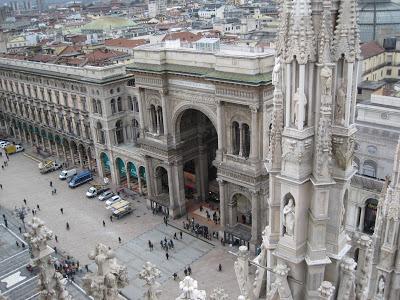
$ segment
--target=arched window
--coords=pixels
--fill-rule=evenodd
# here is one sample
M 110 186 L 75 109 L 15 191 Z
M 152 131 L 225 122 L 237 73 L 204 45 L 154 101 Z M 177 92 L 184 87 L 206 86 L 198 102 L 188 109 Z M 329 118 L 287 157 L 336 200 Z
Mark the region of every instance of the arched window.
M 135 112 L 139 112 L 139 107 L 138 102 L 136 97 L 133 97 L 133 104 L 134 110 Z
M 111 98 L 111 110 L 112 114 L 115 114 L 116 112 L 116 105 L 114 97 L 112 100 Z
M 135 110 L 134 109 L 133 105 L 132 98 L 131 96 L 128 96 L 128 109 L 131 111 Z
M 156 110 L 154 105 L 151 105 L 150 110 L 151 123 L 152 127 L 152 131 L 155 132 L 157 131 L 157 117 Z
M 97 109 L 99 114 L 102 115 L 102 105 L 100 100 L 97 100 Z
M 124 142 L 123 129 L 123 125 L 122 120 L 120 120 L 116 122 L 116 143 L 119 144 L 123 143 Z
M 232 125 L 232 152 L 234 155 L 238 155 L 240 150 L 240 132 L 239 125 L 237 122 L 233 122 Z
M 365 208 L 363 232 L 369 234 L 373 234 L 374 232 L 375 225 L 377 212 L 378 200 L 372 198 L 368 198 L 365 204 Z
M 122 103 L 122 98 L 120 97 L 119 96 L 117 100 L 117 104 L 118 112 L 124 111 L 123 110 Z
M 377 165 L 374 161 L 368 160 L 364 162 L 363 169 L 363 175 L 370 176 L 375 178 L 377 174 L 376 173 L 377 169 Z
M 243 142 L 242 140 L 243 146 L 243 157 L 248 158 L 250 153 L 250 130 L 248 125 L 247 124 L 243 124 L 242 126 L 243 136 Z
M 95 99 L 92 100 L 93 113 L 98 113 L 97 104 L 97 100 Z
M 135 119 L 133 119 L 132 122 L 132 137 L 135 142 L 140 135 L 139 126 L 139 125 L 138 121 Z

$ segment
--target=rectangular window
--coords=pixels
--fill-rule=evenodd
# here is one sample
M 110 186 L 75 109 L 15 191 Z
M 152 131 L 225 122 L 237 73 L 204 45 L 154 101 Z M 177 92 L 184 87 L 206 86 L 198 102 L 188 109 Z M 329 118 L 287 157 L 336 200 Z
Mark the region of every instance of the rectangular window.
M 391 76 L 392 72 L 392 70 L 391 69 L 387 69 L 386 71 L 386 75 Z

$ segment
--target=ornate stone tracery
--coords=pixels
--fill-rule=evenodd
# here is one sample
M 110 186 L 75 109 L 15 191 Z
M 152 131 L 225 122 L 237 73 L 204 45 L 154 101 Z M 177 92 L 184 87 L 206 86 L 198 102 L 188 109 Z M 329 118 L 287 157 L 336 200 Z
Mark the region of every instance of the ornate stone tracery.
M 114 300 L 118 299 L 119 295 L 118 289 L 127 286 L 128 282 L 127 268 L 118 264 L 115 257 L 114 251 L 103 244 L 99 243 L 94 250 L 89 254 L 89 258 L 95 262 L 97 266 L 97 269 L 95 273 L 85 275 L 83 279 L 84 286 L 83 286 L 87 293 L 97 300 Z

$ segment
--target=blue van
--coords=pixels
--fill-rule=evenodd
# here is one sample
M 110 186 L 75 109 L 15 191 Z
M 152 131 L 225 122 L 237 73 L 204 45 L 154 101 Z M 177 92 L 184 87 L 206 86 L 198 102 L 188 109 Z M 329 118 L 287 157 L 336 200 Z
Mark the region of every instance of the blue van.
M 90 181 L 94 179 L 93 178 L 92 173 L 88 170 L 84 171 L 83 171 L 72 177 L 72 178 L 69 182 L 69 186 L 70 188 L 74 188 L 85 183 Z

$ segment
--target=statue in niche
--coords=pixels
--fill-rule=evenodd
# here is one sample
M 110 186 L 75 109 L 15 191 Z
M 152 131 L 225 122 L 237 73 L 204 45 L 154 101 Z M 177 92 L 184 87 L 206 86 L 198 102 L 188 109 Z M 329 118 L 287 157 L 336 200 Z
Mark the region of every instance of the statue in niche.
M 294 236 L 295 218 L 295 208 L 294 201 L 291 197 L 288 201 L 288 203 L 284 206 L 283 211 L 283 225 L 285 229 L 285 233 L 283 234 L 290 236 Z
M 328 66 L 324 66 L 321 71 L 320 76 L 321 74 L 322 90 L 322 94 L 325 95 L 331 95 L 332 79 L 332 71 Z
M 337 92 L 336 100 L 335 115 L 335 122 L 342 125 L 344 120 L 344 105 L 346 97 L 346 87 L 343 79 L 342 78 L 341 84 Z
M 281 67 L 281 61 L 280 56 L 276 57 L 275 58 L 275 64 L 273 69 L 272 78 L 272 83 L 275 87 L 276 86 L 278 85 L 280 81 Z
M 378 288 L 377 293 L 378 295 L 383 297 L 384 294 L 385 284 L 383 277 L 381 277 L 378 282 Z
M 303 123 L 304 125 L 304 121 L 306 116 L 306 110 L 307 100 L 305 95 L 303 91 L 301 95 L 300 95 L 300 91 L 298 87 L 297 90 L 293 97 L 293 106 L 294 110 L 293 117 L 293 122 L 297 128 L 298 119 L 299 117 L 300 107 L 301 103 L 300 105 L 301 96 L 303 97 L 303 104 L 302 102 L 303 108 L 303 119 L 301 120 Z

